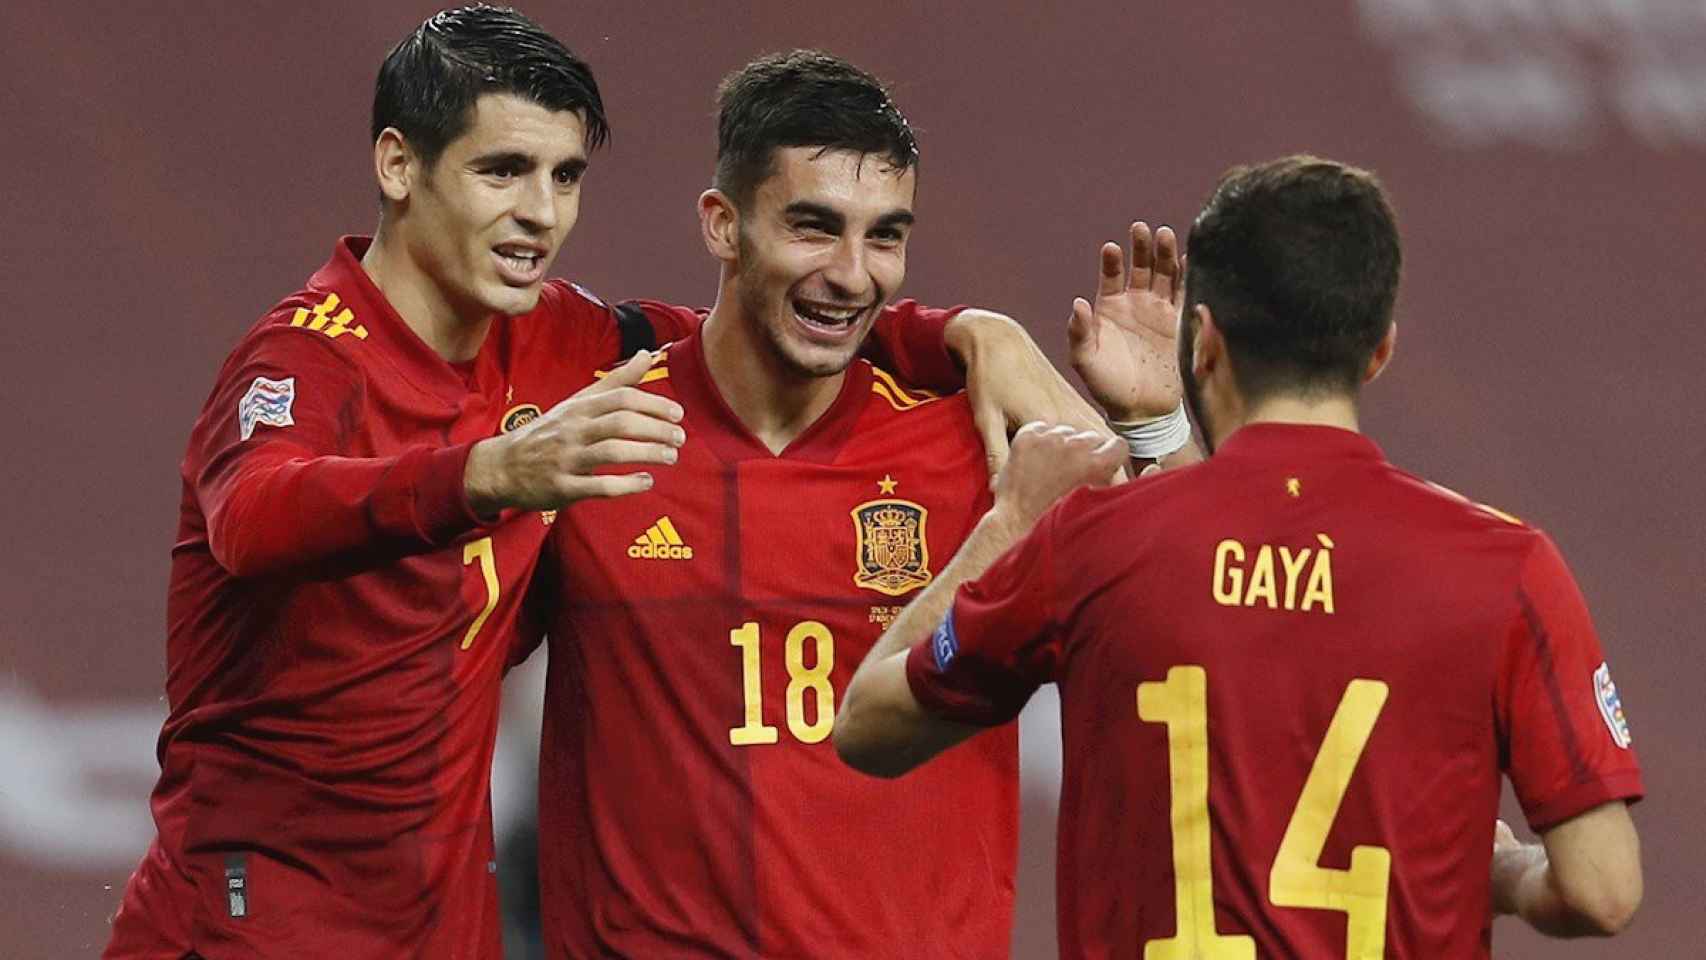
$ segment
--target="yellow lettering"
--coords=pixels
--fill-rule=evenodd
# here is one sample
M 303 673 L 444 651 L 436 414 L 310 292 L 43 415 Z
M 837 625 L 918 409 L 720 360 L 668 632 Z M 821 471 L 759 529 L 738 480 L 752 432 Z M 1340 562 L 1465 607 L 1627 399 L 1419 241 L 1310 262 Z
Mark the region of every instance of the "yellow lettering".
M 1294 555 L 1289 548 L 1282 546 L 1278 548 L 1286 582 L 1285 596 L 1283 605 L 1286 610 L 1294 610 L 1299 576 L 1311 552 L 1310 548 L 1302 548 Z
M 1213 587 L 1214 600 L 1223 605 L 1240 605 L 1243 589 L 1243 570 L 1239 567 L 1228 564 L 1241 564 L 1245 558 L 1244 548 L 1237 540 L 1224 539 L 1216 547 Z
M 1331 614 L 1335 613 L 1330 549 L 1322 549 L 1316 553 L 1314 563 L 1311 569 L 1300 610 L 1309 611 L 1314 603 L 1320 602 L 1324 613 Z M 1331 541 L 1323 534 L 1320 538 L 1326 545 L 1331 546 Z
M 1255 606 L 1258 598 L 1265 599 L 1267 605 L 1271 610 L 1277 606 L 1277 594 L 1274 574 L 1273 551 L 1269 545 L 1262 545 L 1252 566 L 1248 591 L 1244 599 L 1244 606 Z

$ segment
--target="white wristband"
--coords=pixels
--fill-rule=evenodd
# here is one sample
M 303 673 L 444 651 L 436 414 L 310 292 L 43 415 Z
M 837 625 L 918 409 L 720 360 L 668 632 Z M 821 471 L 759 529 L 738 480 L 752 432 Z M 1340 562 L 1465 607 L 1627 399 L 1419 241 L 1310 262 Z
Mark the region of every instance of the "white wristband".
M 1191 426 L 1182 400 L 1179 407 L 1167 415 L 1131 423 L 1108 421 L 1109 427 L 1127 443 L 1132 460 L 1159 460 L 1185 446 L 1191 439 Z

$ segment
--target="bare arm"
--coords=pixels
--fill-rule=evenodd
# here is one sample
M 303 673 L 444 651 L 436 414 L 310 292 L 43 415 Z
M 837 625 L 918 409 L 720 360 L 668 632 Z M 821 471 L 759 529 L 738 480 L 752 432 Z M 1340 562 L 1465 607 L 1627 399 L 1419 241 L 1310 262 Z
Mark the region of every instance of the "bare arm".
M 995 502 L 936 580 L 895 619 L 860 665 L 844 693 L 834 729 L 835 748 L 846 763 L 865 772 L 884 777 L 900 776 L 981 729 L 935 717 L 917 701 L 906 678 L 906 658 L 911 648 L 931 635 L 947 614 L 960 585 L 980 575 L 1028 532 L 1051 503 L 1079 485 L 1106 481 L 1121 459 L 1124 450 L 1117 440 L 1063 426 L 1049 428 L 1029 423 L 1015 436 L 1011 456 L 996 480 Z
M 1644 891 L 1637 834 L 1623 800 L 1600 805 L 1543 833 L 1541 844 L 1521 844 L 1501 821 L 1492 862 L 1492 903 L 1495 914 L 1516 914 L 1541 933 L 1556 937 L 1613 936 L 1627 927 L 1640 903 Z

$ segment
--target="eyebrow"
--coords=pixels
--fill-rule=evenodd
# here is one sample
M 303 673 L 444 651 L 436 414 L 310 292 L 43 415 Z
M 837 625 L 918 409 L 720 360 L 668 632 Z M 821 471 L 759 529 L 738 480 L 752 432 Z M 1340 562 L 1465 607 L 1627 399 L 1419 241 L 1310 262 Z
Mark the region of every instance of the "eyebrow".
M 839 230 L 845 228 L 845 218 L 840 212 L 829 206 L 809 201 L 795 201 L 783 209 L 787 215 L 812 217 L 823 220 L 833 228 Z M 915 221 L 915 215 L 909 210 L 894 210 L 880 216 L 874 226 L 878 228 L 912 225 Z
M 469 161 L 470 165 L 480 168 L 502 166 L 512 166 L 532 169 L 536 164 L 535 158 L 527 154 L 516 151 L 496 151 L 491 153 L 479 155 Z

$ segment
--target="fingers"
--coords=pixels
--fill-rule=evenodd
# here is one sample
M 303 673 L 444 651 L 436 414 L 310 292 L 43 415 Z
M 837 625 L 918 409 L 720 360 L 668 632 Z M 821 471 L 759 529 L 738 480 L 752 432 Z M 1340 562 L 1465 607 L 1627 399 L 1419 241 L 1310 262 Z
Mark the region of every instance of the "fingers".
M 1175 303 L 1182 285 L 1183 266 L 1176 234 L 1170 227 L 1164 226 L 1156 232 L 1150 288 L 1155 294 Z
M 1110 242 L 1101 246 L 1098 285 L 1098 297 L 1117 295 L 1126 288 L 1127 280 L 1125 265 L 1125 253 L 1119 244 Z
M 1092 308 L 1089 302 L 1080 297 L 1074 299 L 1067 323 L 1067 332 L 1070 355 L 1075 365 L 1085 358 L 1094 354 L 1099 346 L 1099 337 Z
M 677 462 L 679 454 L 675 446 L 664 443 L 652 443 L 621 439 L 604 439 L 591 444 L 582 449 L 578 458 L 582 468 L 575 473 L 588 472 L 601 467 L 626 464 L 654 464 L 669 465 Z
M 623 387 L 630 387 L 638 385 L 657 359 L 658 353 L 654 351 L 641 350 L 598 381 L 583 389 L 579 394 L 592 394 Z
M 1132 266 L 1130 278 L 1127 286 L 1132 289 L 1146 290 L 1150 288 L 1152 279 L 1153 246 L 1150 229 L 1144 221 L 1137 221 L 1132 224 L 1130 230 L 1132 257 Z
M 594 418 L 622 411 L 629 411 L 659 420 L 677 423 L 682 419 L 683 411 L 680 405 L 672 399 L 630 386 L 603 389 L 593 392 L 595 388 L 604 388 L 604 381 L 582 390 L 558 405 L 547 415 L 576 416 Z
M 651 474 L 641 472 L 625 474 L 605 474 L 573 478 L 565 484 L 564 497 L 565 504 L 576 500 L 592 498 L 610 498 L 645 492 L 653 487 L 654 480 Z
M 988 405 L 978 405 L 974 410 L 974 422 L 983 442 L 986 453 L 986 462 L 992 481 L 1004 466 L 1011 451 L 1006 430 L 1006 419 L 1004 413 L 998 408 Z
M 621 439 L 651 442 L 678 448 L 686 441 L 685 431 L 679 426 L 669 421 L 632 410 L 620 409 L 592 418 L 586 422 L 579 435 L 583 443 L 590 444 L 607 439 Z

